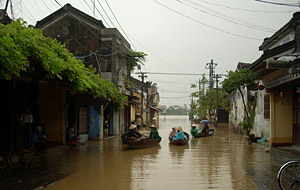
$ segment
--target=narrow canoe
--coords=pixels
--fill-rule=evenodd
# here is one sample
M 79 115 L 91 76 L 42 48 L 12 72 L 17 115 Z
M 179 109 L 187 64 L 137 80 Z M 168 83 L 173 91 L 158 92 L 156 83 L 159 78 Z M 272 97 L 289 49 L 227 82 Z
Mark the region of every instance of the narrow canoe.
M 135 148 L 133 149 L 140 148 L 145 148 L 154 146 L 158 145 L 161 141 L 161 139 L 156 139 L 140 138 L 135 139 L 124 137 L 122 137 L 122 141 L 124 144 L 128 144 L 130 147 L 131 148 Z
M 185 139 L 183 140 L 173 140 L 173 139 L 169 137 L 169 140 L 171 144 L 178 145 L 184 145 L 188 144 L 189 138 L 189 134 L 185 132 L 184 131 L 185 137 Z
M 198 134 L 200 135 L 195 135 L 194 138 L 198 138 L 205 137 L 212 136 L 214 132 L 214 129 L 210 129 L 209 133 L 205 135 L 202 133 Z

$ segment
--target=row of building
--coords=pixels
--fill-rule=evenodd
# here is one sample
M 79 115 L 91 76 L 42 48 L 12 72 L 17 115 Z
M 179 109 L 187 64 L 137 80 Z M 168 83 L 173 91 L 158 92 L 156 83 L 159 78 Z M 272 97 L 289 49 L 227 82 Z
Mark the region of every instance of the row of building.
M 42 35 L 56 39 L 63 44 L 76 58 L 81 60 L 87 67 L 92 65 L 103 79 L 111 81 L 125 98 L 122 109 L 116 110 L 109 99 L 96 99 L 89 95 L 84 93 L 71 93 L 67 83 L 54 81 L 44 79 L 33 83 L 33 79 L 29 77 L 22 77 L 18 79 L 7 80 L 0 78 L 0 82 L 2 90 L 1 107 L 2 112 L 0 132 L 0 153 L 7 153 L 13 151 L 16 153 L 22 153 L 22 147 L 26 148 L 27 144 L 26 139 L 33 137 L 26 135 L 34 132 L 34 128 L 40 124 L 46 132 L 48 146 L 64 145 L 68 143 L 68 130 L 72 125 L 76 125 L 76 134 L 80 136 L 82 142 L 89 140 L 98 140 L 103 138 L 103 122 L 106 117 L 109 117 L 109 136 L 113 136 L 118 135 L 128 130 L 130 123 L 135 120 L 137 116 L 141 116 L 144 125 L 150 125 L 154 117 L 158 118 L 159 95 L 156 85 L 149 82 L 142 82 L 130 76 L 133 69 L 131 62 L 132 62 L 131 46 L 128 42 L 116 28 L 106 28 L 101 20 L 96 19 L 71 6 L 67 4 L 60 9 L 36 23 L 35 28 L 44 30 Z M 1 10 L 0 18 L 3 24 L 9 24 L 11 21 L 5 11 Z M 25 123 L 32 125 L 27 130 L 26 126 L 17 126 L 14 118 L 23 118 Z
M 259 75 L 259 79 L 256 81 L 257 87 L 253 88 L 247 88 L 243 89 L 244 98 L 248 107 L 251 122 L 253 125 L 252 133 L 257 137 L 265 137 L 269 143 L 270 147 L 289 146 L 293 145 L 300 146 L 300 12 L 296 12 L 288 22 L 270 37 L 264 39 L 263 43 L 259 46 L 259 50 L 263 52 L 261 56 L 252 63 L 239 63 L 237 69 L 247 68 Z M 241 130 L 240 123 L 246 118 L 245 114 L 242 99 L 239 91 L 231 95 L 229 117 L 230 126 L 236 130 Z

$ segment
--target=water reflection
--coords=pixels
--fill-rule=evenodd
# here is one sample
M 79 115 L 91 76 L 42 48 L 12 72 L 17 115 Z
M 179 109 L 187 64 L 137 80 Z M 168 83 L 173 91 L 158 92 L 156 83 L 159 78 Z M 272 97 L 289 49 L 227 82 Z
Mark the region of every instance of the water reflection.
M 181 164 L 183 163 L 184 153 L 185 151 L 189 149 L 189 144 L 180 146 L 172 145 L 174 144 L 169 144 L 169 150 L 172 160 L 172 164 Z
M 159 146 L 142 149 L 128 149 L 128 146 L 122 144 L 120 138 L 114 138 L 92 143 L 81 150 L 78 150 L 80 154 L 86 155 L 87 161 L 79 162 L 81 165 L 81 170 L 63 180 L 49 187 L 48 189 L 70 189 L 74 190 L 79 189 L 156 189 L 165 190 L 175 189 L 256 189 L 248 175 L 254 174 L 258 171 L 259 163 L 264 163 L 268 156 L 259 148 L 248 145 L 244 137 L 230 132 L 226 126 L 217 128 L 213 136 L 202 138 L 191 138 L 188 145 L 182 146 L 176 146 L 169 143 L 168 135 L 173 126 L 181 126 L 183 130 L 189 133 L 190 127 L 190 122 L 187 116 L 167 116 L 165 121 L 160 122 L 159 134 L 163 138 Z M 78 160 L 73 163 L 78 165 Z

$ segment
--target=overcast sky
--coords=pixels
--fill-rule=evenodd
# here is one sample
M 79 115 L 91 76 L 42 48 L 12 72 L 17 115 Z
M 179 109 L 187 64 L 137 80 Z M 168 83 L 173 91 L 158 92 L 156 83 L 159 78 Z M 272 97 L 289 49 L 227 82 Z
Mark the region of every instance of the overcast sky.
M 93 0 L 12 0 L 14 17 L 21 17 L 33 26 L 37 22 L 68 3 L 74 7 L 98 19 L 103 20 L 104 26 L 118 28 L 129 41 L 134 49 L 148 54 L 147 61 L 141 70 L 145 72 L 207 74 L 206 64 L 212 60 L 217 64 L 215 72 L 223 75 L 229 70 L 235 70 L 238 62 L 253 63 L 261 54 L 258 48 L 266 37 L 270 36 L 292 18 L 292 14 L 300 9 L 296 7 L 279 5 L 250 0 L 127 0 L 95 0 L 96 9 L 93 9 Z M 161 100 L 160 105 L 177 105 L 190 104 L 191 100 L 190 95 L 192 91 L 189 84 L 197 82 L 201 76 L 191 75 L 169 75 L 149 74 L 145 81 L 152 81 L 158 84 Z M 296 5 L 299 0 L 265 0 L 268 1 Z M 0 4 L 4 8 L 4 0 Z M 122 29 L 126 32 L 126 37 Z

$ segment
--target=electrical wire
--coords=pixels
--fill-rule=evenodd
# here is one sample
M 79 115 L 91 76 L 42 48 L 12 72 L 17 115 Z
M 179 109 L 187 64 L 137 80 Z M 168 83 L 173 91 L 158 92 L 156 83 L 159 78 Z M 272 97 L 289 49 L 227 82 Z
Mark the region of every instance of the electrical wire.
M 112 25 L 113 26 L 115 27 L 112 21 L 101 4 L 100 1 L 98 0 L 97 1 L 103 11 L 105 14 L 106 15 Z M 98 10 L 98 9 L 97 9 Z M 99 12 L 99 11 L 98 12 Z M 100 13 L 99 13 L 100 14 Z
M 117 22 L 124 34 L 127 38 L 128 40 L 137 51 L 137 49 L 134 45 L 130 40 L 130 39 L 127 35 L 127 34 L 124 30 L 120 23 L 115 15 L 108 2 L 106 1 L 108 0 L 105 0 L 105 1 L 113 16 Z
M 255 24 L 240 20 L 238 20 L 234 18 L 224 14 L 203 6 L 199 4 L 189 0 L 189 1 L 186 0 L 180 1 L 182 0 L 177 0 L 178 2 L 195 9 L 202 12 L 210 15 L 235 24 L 246 27 L 262 31 L 266 32 L 270 32 L 272 33 L 276 31 L 276 30 L 260 26 L 255 25 Z M 202 9 L 198 8 L 197 7 L 201 7 L 208 10 L 217 13 L 215 14 L 211 13 Z M 196 6 L 198 6 L 196 7 L 190 5 L 184 2 L 187 2 L 188 2 Z
M 24 8 L 23 10 L 25 14 L 26 12 L 26 15 L 30 16 L 27 18 L 30 18 L 31 21 L 33 21 L 33 23 L 37 21 L 36 20 L 33 16 L 29 10 L 26 6 L 27 5 L 23 4 Z M 18 8 L 21 9 L 16 3 L 15 6 L 16 4 Z
M 223 30 L 210 25 L 206 24 L 195 19 L 180 12 L 165 5 L 155 0 L 153 0 L 153 1 L 162 6 L 178 14 L 195 22 L 202 25 L 207 27 L 218 31 L 221 32 L 237 37 L 238 37 L 251 40 L 261 41 L 262 40 L 257 38 L 251 37 L 249 37 L 237 34 Z
M 91 7 L 90 7 L 86 0 L 84 0 L 84 1 L 90 9 L 93 13 L 93 11 Z M 109 25 L 101 14 L 99 15 L 101 15 L 103 20 L 106 24 L 108 27 Z
M 259 13 L 273 13 L 271 14 L 276 13 L 291 13 L 295 11 L 268 11 L 254 10 L 242 8 L 238 8 L 232 7 L 225 5 L 212 3 L 207 1 L 201 0 L 197 0 L 207 4 L 215 6 L 224 7 L 228 9 L 242 11 L 254 12 Z
M 293 7 L 299 7 L 299 3 L 297 4 L 293 4 L 283 3 L 279 3 L 270 1 L 260 0 L 253 0 L 255 1 L 263 3 L 266 3 L 276 5 L 288 6 Z
M 91 52 L 93 53 L 91 54 L 95 54 L 101 57 L 107 57 L 118 53 L 118 51 L 112 53 L 107 55 L 103 55 L 95 53 L 93 50 L 91 50 L 78 41 L 76 38 L 69 33 L 67 34 L 70 35 L 73 40 L 75 41 L 81 46 L 85 49 Z M 92 34 L 106 45 L 107 47 L 112 48 L 112 46 L 111 46 L 104 41 L 96 34 L 87 27 L 86 29 Z M 50 8 L 44 3 L 48 10 L 50 10 L 50 12 L 51 12 Z M 60 20 L 58 20 L 60 25 L 63 26 L 63 25 Z M 83 21 L 78 20 L 80 23 L 84 25 L 85 24 L 81 22 Z M 89 6 L 88 3 L 87 5 Z

